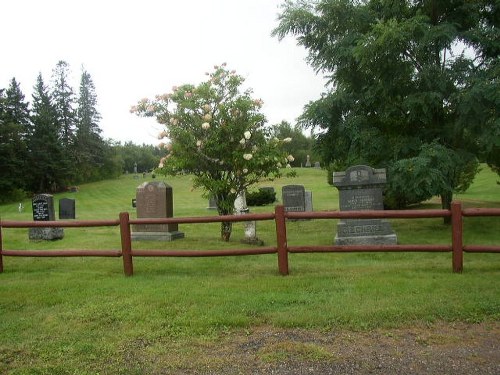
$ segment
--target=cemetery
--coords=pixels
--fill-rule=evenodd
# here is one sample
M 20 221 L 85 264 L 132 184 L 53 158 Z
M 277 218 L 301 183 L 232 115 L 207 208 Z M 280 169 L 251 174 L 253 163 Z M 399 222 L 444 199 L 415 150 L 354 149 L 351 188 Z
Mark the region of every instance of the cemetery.
M 220 241 L 218 223 L 205 222 L 206 217 L 218 219 L 217 212 L 207 209 L 207 201 L 198 190 L 191 191 L 189 175 L 165 179 L 164 183 L 172 188 L 173 214 L 170 218 L 138 219 L 137 207 L 132 207 L 131 196 L 140 204 L 137 192 L 142 183 L 128 174 L 118 180 L 82 185 L 77 193 L 56 194 L 52 199 L 56 208 L 62 200 L 61 213 L 68 209 L 71 218 L 55 220 L 54 224 L 64 225 L 64 239 L 30 241 L 27 228 L 1 228 L 3 250 L 18 249 L 27 253 L 34 252 L 33 257 L 3 256 L 2 291 L 30 296 L 30 308 L 53 314 L 59 326 L 50 328 L 51 333 L 60 336 L 69 324 L 75 338 L 97 333 L 91 326 L 102 327 L 117 316 L 127 325 L 135 327 L 133 331 L 120 329 L 120 323 L 110 323 L 115 334 L 107 333 L 103 339 L 90 345 L 90 350 L 103 351 L 106 344 L 121 342 L 120 333 L 149 340 L 152 349 L 169 348 L 168 358 L 174 368 L 185 368 L 186 363 L 175 362 L 182 356 L 176 345 L 183 343 L 191 347 L 196 359 L 190 356 L 192 365 L 204 367 L 212 349 L 198 349 L 195 343 L 201 337 L 211 343 L 220 342 L 220 330 L 213 331 L 214 325 L 228 327 L 235 336 L 242 330 L 269 322 L 279 327 L 284 318 L 295 327 L 324 326 L 333 322 L 344 329 L 382 326 L 389 319 L 393 324 L 405 325 L 414 317 L 425 321 L 435 319 L 436 312 L 449 319 L 457 319 L 461 316 L 476 316 L 483 321 L 495 315 L 498 293 L 495 287 L 498 271 L 498 255 L 485 253 L 465 254 L 463 274 L 457 277 L 451 272 L 450 227 L 442 224 L 442 217 L 404 219 L 386 217 L 397 236 L 398 245 L 418 242 L 425 246 L 433 244 L 446 251 L 372 252 L 332 253 L 340 219 L 344 220 L 339 189 L 326 183 L 325 171 L 311 168 L 298 170 L 298 176 L 262 183 L 277 192 L 275 204 L 248 208 L 256 220 L 258 237 L 264 241 L 264 246 L 244 245 L 240 242 L 245 230 L 243 222 L 235 222 L 230 242 Z M 121 243 L 118 212 L 128 213 L 131 228 L 139 224 L 177 225 L 185 237 L 173 241 L 141 240 L 129 242 L 132 250 L 137 252 L 131 269 L 134 292 L 124 286 Z M 277 241 L 273 217 L 275 207 L 283 207 L 283 192 L 291 187 L 292 193 L 290 218 L 281 224 L 286 226 L 289 268 L 289 276 L 283 279 L 274 246 Z M 466 245 L 476 243 L 488 248 L 498 247 L 498 237 L 492 230 L 498 227 L 498 217 L 464 217 Z M 499 209 L 495 194 L 485 194 L 484 188 L 491 179 L 491 174 L 482 173 L 470 191 L 457 197 L 464 209 L 473 211 L 477 207 Z M 2 206 L 2 222 L 18 220 L 46 226 L 34 220 L 30 201 L 24 201 L 24 211 L 19 212 L 17 204 Z M 430 201 L 414 211 L 440 210 L 437 202 Z M 311 191 L 313 211 L 306 211 L 305 191 Z M 36 296 L 44 293 L 47 283 L 52 291 L 46 302 Z M 33 331 L 39 336 L 49 329 L 46 321 Z M 93 226 L 78 228 L 71 226 L 79 220 Z M 97 361 L 99 368 L 117 369 L 112 365 Z M 223 256 L 243 249 L 246 256 Z M 65 258 L 41 256 L 48 253 L 61 254 Z M 19 311 L 12 306 L 4 319 Z M 68 345 L 57 339 L 51 346 Z M 149 358 L 143 349 L 131 349 Z M 160 328 L 153 328 L 163 324 L 167 318 L 170 325 Z M 170 315 L 170 308 L 184 313 Z M 480 316 L 474 306 L 483 306 Z M 89 256 L 81 257 L 81 251 L 87 251 Z M 157 334 L 171 339 L 153 338 Z M 240 363 L 246 355 L 238 353 Z M 182 253 L 188 257 L 171 257 Z M 24 323 L 17 322 L 16 327 L 24 327 Z M 432 293 L 415 292 L 431 289 Z M 467 288 L 472 281 L 476 288 Z M 184 218 L 185 223 L 173 223 Z M 348 291 L 356 287 L 355 295 Z M 360 298 L 364 308 L 359 310 Z M 220 365 L 229 366 L 224 359 Z M 203 318 L 209 311 L 210 319 Z M 158 305 L 164 299 L 166 306 Z

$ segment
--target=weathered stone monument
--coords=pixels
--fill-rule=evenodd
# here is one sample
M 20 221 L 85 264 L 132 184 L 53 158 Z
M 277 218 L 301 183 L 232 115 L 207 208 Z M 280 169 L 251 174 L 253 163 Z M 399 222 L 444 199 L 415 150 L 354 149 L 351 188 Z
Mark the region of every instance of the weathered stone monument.
M 59 200 L 59 219 L 76 219 L 75 199 L 67 198 L 63 198 Z
M 217 210 L 217 199 L 214 197 L 210 197 L 207 209 L 213 210 Z
M 244 243 L 263 246 L 263 241 L 258 238 L 256 234 L 256 221 L 246 221 L 242 224 L 244 224 L 244 237 L 240 242 Z M 244 191 L 239 193 L 234 203 L 235 213 L 237 215 L 242 215 L 247 214 L 250 212 L 247 206 L 245 193 Z
M 368 166 L 359 165 L 348 168 L 345 172 L 333 172 L 333 184 L 339 191 L 340 211 L 371 210 L 383 210 L 383 188 L 386 183 L 386 173 L 385 169 L 374 169 Z M 335 240 L 335 245 L 386 244 L 397 244 L 397 237 L 387 220 L 377 219 L 345 219 L 338 222 Z
M 171 186 L 159 181 L 153 182 L 145 182 L 136 188 L 136 202 L 137 218 L 168 218 L 173 217 L 173 190 Z M 184 238 L 184 233 L 178 230 L 178 224 L 141 224 L 132 226 L 132 232 L 131 236 L 132 240 L 146 240 L 169 241 L 177 239 Z
M 300 185 L 287 185 L 282 187 L 282 201 L 284 206 L 285 212 L 301 212 L 305 211 L 305 190 L 304 186 Z
M 32 200 L 33 221 L 55 221 L 55 216 L 53 196 L 49 194 L 40 194 L 34 196 Z M 63 228 L 49 227 L 33 227 L 29 229 L 29 240 L 51 240 L 62 239 L 64 236 L 64 232 Z
M 282 187 L 282 199 L 284 207 L 286 212 L 304 212 L 313 211 L 312 196 L 312 191 L 306 191 L 303 185 L 286 185 Z

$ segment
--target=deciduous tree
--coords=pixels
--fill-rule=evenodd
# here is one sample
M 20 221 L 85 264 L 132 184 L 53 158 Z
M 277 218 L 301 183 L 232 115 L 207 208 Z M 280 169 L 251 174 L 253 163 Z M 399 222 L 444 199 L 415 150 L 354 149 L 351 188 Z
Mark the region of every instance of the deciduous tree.
M 268 131 L 264 126 L 266 119 L 260 111 L 262 100 L 252 98 L 250 89 L 242 92 L 243 77 L 223 66 L 215 66 L 213 73 L 207 73 L 208 80 L 198 85 L 186 84 L 173 88 L 172 92 L 158 96 L 153 100 L 143 99 L 131 110 L 139 115 L 156 117 L 157 121 L 166 126 L 159 138 L 165 138 L 168 155 L 160 161 L 161 172 L 168 174 L 189 173 L 194 175 L 194 186 L 203 188 L 207 196 L 216 197 L 219 215 L 233 214 L 235 198 L 248 187 L 264 178 L 272 178 L 280 175 L 280 168 L 286 166 L 293 158 L 282 150 L 283 140 L 268 137 Z M 231 223 L 223 222 L 221 228 L 221 239 L 228 241 L 231 233 Z

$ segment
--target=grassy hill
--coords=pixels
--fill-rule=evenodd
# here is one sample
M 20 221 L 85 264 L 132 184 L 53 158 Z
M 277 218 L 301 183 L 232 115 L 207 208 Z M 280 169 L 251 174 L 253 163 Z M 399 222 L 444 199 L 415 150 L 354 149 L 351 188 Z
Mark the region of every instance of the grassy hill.
M 291 327 L 328 332 L 339 329 L 366 330 L 445 322 L 496 322 L 500 317 L 500 258 L 498 254 L 465 254 L 464 274 L 452 274 L 450 253 L 361 253 L 357 254 L 290 254 L 290 276 L 279 276 L 276 255 L 210 258 L 134 258 L 134 277 L 124 277 L 120 258 L 24 258 L 4 257 L 4 271 L 0 279 L 0 373 L 29 374 L 162 373 L 160 367 L 170 374 L 203 358 L 204 347 L 215 347 L 223 336 L 236 332 L 246 332 L 256 327 Z M 75 193 L 57 194 L 55 198 L 71 197 L 76 199 L 77 219 L 116 219 L 120 211 L 128 211 L 134 216 L 131 200 L 138 185 L 144 181 L 127 174 L 119 179 L 84 185 Z M 5 249 L 111 249 L 120 247 L 118 228 L 66 228 L 64 240 L 52 242 L 29 242 L 27 229 L 2 229 L 3 243 Z M 179 225 L 187 238 L 169 243 L 134 242 L 134 248 L 206 249 L 242 247 L 239 241 L 243 234 L 241 224 L 235 225 L 231 242 L 225 243 L 219 241 L 219 224 Z M 281 185 L 302 184 L 313 193 L 314 210 L 338 209 L 337 190 L 327 184 L 324 170 L 300 169 L 296 178 L 265 182 L 261 186 L 274 186 L 280 198 Z M 438 219 L 391 220 L 401 243 L 450 243 L 451 230 Z M 191 190 L 190 176 L 163 179 L 174 188 L 174 216 L 202 216 L 217 214 L 206 209 L 208 203 L 199 190 Z M 335 233 L 335 221 L 312 220 L 288 223 L 289 244 L 331 244 Z M 500 207 L 500 186 L 496 184 L 497 177 L 485 167 L 469 191 L 456 197 L 469 207 Z M 466 218 L 465 223 L 465 242 L 500 244 L 500 218 Z M 0 217 L 5 220 L 31 220 L 30 201 L 26 199 L 24 212 L 18 213 L 18 204 L 0 206 Z M 268 244 L 274 244 L 274 223 L 258 222 L 257 233 Z M 270 212 L 273 206 L 252 208 L 252 212 Z M 421 207 L 437 207 L 438 200 L 430 200 Z

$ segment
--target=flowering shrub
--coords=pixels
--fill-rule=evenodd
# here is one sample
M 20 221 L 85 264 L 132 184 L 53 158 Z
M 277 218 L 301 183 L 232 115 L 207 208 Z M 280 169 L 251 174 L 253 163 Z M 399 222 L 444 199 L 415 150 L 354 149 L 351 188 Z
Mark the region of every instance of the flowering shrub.
M 203 188 L 206 196 L 217 198 L 219 215 L 232 215 L 235 197 L 248 187 L 265 178 L 270 179 L 280 176 L 280 169 L 293 160 L 293 156 L 286 154 L 282 148 L 283 143 L 291 140 L 271 139 L 265 126 L 266 118 L 260 111 L 263 104 L 262 100 L 251 98 L 252 90 L 239 91 L 244 79 L 234 71 L 229 72 L 224 65 L 214 67 L 213 73 L 207 73 L 209 79 L 196 86 L 188 84 L 173 87 L 171 93 L 156 96 L 154 100 L 142 99 L 130 111 L 141 116 L 156 117 L 157 121 L 166 127 L 159 135 L 169 153 L 161 159 L 158 172 L 170 175 L 181 173 L 189 173 L 194 175 L 194 186 Z M 231 223 L 222 223 L 221 235 L 224 240 L 229 240 L 231 232 Z

